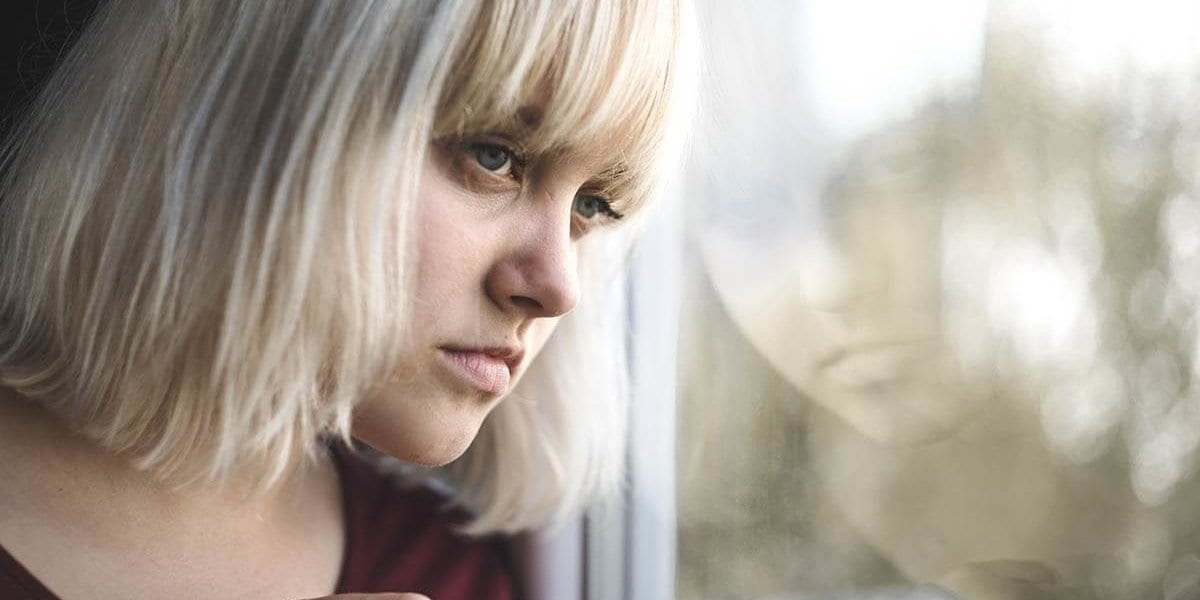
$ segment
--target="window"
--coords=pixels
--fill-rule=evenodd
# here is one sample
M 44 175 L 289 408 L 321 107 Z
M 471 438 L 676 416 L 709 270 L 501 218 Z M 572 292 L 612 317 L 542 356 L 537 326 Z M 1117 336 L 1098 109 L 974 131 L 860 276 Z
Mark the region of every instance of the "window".
M 1179 2 L 849 1 L 738 3 L 699 1 L 707 84 L 692 156 L 650 252 L 639 253 L 632 280 L 635 385 L 630 504 L 612 527 L 589 526 L 589 556 L 593 598 L 943 598 L 935 583 L 968 598 L 1032 597 L 1032 590 L 1085 590 L 1100 598 L 1185 598 L 1200 590 L 1196 458 L 1200 435 L 1197 305 L 1200 300 L 1200 203 L 1198 145 L 1199 6 Z M 616 575 L 624 587 L 604 589 L 596 575 Z M 664 364 L 677 358 L 676 379 L 665 378 Z

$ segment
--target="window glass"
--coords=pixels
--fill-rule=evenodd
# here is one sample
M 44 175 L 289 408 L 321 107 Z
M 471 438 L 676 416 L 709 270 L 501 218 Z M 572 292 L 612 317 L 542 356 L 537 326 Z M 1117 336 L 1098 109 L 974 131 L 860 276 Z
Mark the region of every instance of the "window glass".
M 835 598 L 851 593 L 935 593 L 933 583 L 967 598 L 1188 598 L 1200 593 L 1200 482 L 1194 474 L 1200 424 L 1197 304 L 1200 293 L 1200 60 L 1200 4 L 1162 1 L 816 0 L 744 3 L 704 0 L 698 3 L 706 57 L 706 89 L 684 186 L 687 238 L 680 351 L 677 474 L 678 559 L 676 589 L 680 598 Z

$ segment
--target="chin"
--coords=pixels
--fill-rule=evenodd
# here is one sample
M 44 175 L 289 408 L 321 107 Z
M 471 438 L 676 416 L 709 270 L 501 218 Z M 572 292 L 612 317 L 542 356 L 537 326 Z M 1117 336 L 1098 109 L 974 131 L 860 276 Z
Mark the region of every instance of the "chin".
M 851 393 L 829 394 L 822 404 L 852 429 L 880 445 L 892 447 L 915 447 L 938 443 L 956 435 L 969 420 L 973 413 L 965 402 L 956 404 L 925 390 L 914 390 L 901 388 L 887 393 Z
M 353 436 L 377 450 L 407 463 L 430 467 L 442 466 L 455 460 L 464 454 L 476 437 L 489 410 L 477 402 L 461 402 L 453 398 L 442 398 L 413 402 L 384 396 L 371 399 L 356 409 L 352 429 Z
M 352 432 L 354 437 L 375 449 L 407 463 L 428 467 L 435 467 L 447 464 L 459 458 L 468 449 L 478 433 L 479 425 L 448 428 L 423 428 L 422 432 L 406 427 L 394 428 L 375 425 L 360 425 L 357 420 Z

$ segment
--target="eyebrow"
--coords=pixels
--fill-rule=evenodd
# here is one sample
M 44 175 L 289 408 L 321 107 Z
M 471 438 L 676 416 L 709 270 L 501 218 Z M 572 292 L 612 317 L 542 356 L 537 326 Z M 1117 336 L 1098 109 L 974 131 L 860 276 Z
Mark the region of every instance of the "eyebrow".
M 536 105 L 523 105 L 516 112 L 517 118 L 523 125 L 531 129 L 536 129 L 542 122 L 544 115 L 544 109 Z
M 568 149 L 563 148 L 559 150 L 566 150 L 565 155 L 572 155 L 590 164 L 598 173 L 592 180 L 606 186 L 626 184 L 631 178 L 627 167 L 621 159 L 613 161 L 601 153 L 590 155 L 586 152 L 580 152 L 580 148 Z M 543 121 L 545 116 L 545 107 L 536 103 L 522 104 L 510 116 L 508 120 L 509 133 L 517 137 L 536 136 L 536 131 Z

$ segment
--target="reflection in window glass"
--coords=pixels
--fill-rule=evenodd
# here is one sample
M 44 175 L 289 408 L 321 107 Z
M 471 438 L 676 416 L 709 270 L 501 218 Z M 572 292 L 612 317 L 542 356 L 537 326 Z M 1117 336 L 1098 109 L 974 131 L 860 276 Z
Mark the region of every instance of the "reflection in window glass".
M 1200 440 L 1200 333 L 1196 318 L 1200 287 L 1200 44 L 1185 23 L 1200 23 L 1200 9 L 1176 2 L 883 2 L 820 0 L 746 3 L 699 2 L 710 80 L 688 175 L 690 264 L 681 344 L 678 586 L 680 598 L 834 598 L 938 594 L 932 584 L 970 600 L 1017 598 L 1178 599 L 1200 597 L 1200 488 L 1195 462 Z M 891 64 L 916 82 L 885 76 Z M 954 34 L 940 36 L 949 14 Z

